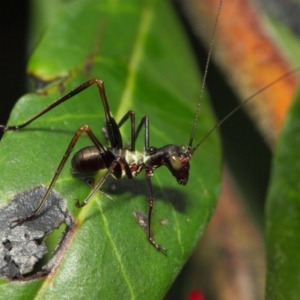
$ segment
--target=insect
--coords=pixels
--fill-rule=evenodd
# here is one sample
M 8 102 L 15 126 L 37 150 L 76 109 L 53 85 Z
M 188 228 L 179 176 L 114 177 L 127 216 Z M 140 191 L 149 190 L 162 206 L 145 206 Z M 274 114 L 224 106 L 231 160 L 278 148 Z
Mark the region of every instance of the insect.
M 204 136 L 202 140 L 193 146 L 194 139 L 200 107 L 212 47 L 211 45 L 205 72 L 200 98 L 198 103 L 194 122 L 189 142 L 186 146 L 180 146 L 171 144 L 159 148 L 151 147 L 149 139 L 149 120 L 147 116 L 143 117 L 136 127 L 135 120 L 135 113 L 132 111 L 128 111 L 121 120 L 117 123 L 112 114 L 107 100 L 104 83 L 101 79 L 92 79 L 79 86 L 69 93 L 57 100 L 49 106 L 23 123 L 18 125 L 0 126 L 3 131 L 22 129 L 35 120 L 54 108 L 93 85 L 97 85 L 104 110 L 107 136 L 110 143 L 110 147 L 105 147 L 96 137 L 88 125 L 84 125 L 79 128 L 74 135 L 64 155 L 46 192 L 33 212 L 28 216 L 14 221 L 15 224 L 19 225 L 36 217 L 44 205 L 76 143 L 82 134 L 87 134 L 94 145 L 79 150 L 73 157 L 71 162 L 73 175 L 86 177 L 102 169 L 107 169 L 106 173 L 101 179 L 93 188 L 91 192 L 83 202 L 77 202 L 76 207 L 80 208 L 87 204 L 93 195 L 99 190 L 110 175 L 114 176 L 117 180 L 126 176 L 131 180 L 144 170 L 147 185 L 148 199 L 147 231 L 148 239 L 152 246 L 159 251 L 166 252 L 166 249 L 155 241 L 151 232 L 151 221 L 154 201 L 152 189 L 151 178 L 157 168 L 165 165 L 176 179 L 179 184 L 184 185 L 188 182 L 189 176 L 190 161 L 196 151 L 209 135 L 243 105 L 253 97 L 249 98 L 224 118 Z M 120 131 L 120 127 L 127 121 L 130 121 L 131 128 L 130 147 L 124 147 Z M 144 128 L 144 151 L 138 152 L 135 147 L 138 136 Z M 222 1 L 220 1 L 219 11 L 217 17 L 218 18 Z

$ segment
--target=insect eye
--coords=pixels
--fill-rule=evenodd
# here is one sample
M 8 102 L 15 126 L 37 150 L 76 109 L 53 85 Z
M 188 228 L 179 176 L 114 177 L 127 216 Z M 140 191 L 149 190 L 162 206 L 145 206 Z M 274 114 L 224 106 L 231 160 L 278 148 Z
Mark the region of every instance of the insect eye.
M 172 155 L 170 158 L 170 162 L 173 169 L 175 170 L 179 170 L 182 166 L 182 164 L 178 156 L 176 155 Z

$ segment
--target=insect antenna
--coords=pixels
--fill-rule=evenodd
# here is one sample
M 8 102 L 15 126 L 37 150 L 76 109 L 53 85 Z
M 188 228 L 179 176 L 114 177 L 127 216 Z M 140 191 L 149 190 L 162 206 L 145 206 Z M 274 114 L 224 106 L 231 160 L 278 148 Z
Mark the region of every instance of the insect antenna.
M 198 117 L 199 117 L 202 100 L 203 98 L 206 81 L 207 76 L 208 72 L 208 68 L 210 63 L 211 56 L 213 48 L 214 40 L 217 27 L 220 14 L 223 1 L 221 0 L 220 0 L 217 13 L 216 20 L 215 24 L 214 25 L 212 37 L 210 41 L 209 48 L 209 50 L 207 58 L 204 72 L 203 79 L 201 87 L 199 99 L 197 105 L 195 117 L 188 146 L 190 150 L 191 148 L 192 150 L 192 146 L 195 134 L 198 121 Z
M 253 94 L 248 98 L 243 101 L 238 105 L 229 113 L 218 122 L 212 129 L 207 132 L 204 136 L 191 150 L 191 154 L 193 154 L 204 141 L 217 129 L 228 119 L 234 114 L 249 101 L 259 94 L 283 79 L 283 78 L 287 77 L 292 74 L 293 74 L 297 71 L 300 70 L 300 67 L 297 67 L 282 75 L 265 86 Z M 191 147 L 191 144 L 188 145 Z

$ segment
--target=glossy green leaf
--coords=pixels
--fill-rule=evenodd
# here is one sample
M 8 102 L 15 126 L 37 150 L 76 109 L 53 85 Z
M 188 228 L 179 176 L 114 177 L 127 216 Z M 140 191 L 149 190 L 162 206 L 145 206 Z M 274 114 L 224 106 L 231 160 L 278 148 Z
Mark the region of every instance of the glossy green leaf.
M 268 265 L 267 284 L 267 299 L 299 299 L 300 289 L 299 283 L 300 279 L 300 254 L 299 250 L 300 244 L 299 234 L 300 230 L 300 193 L 299 189 L 300 159 L 300 138 L 299 134 L 300 130 L 300 124 L 299 120 L 300 112 L 300 96 L 294 104 L 286 123 L 277 147 L 276 155 L 274 161 L 274 169 L 267 206 L 267 260 Z
M 300 246 L 299 234 L 300 230 L 300 194 L 298 186 L 299 178 L 299 155 L 300 143 L 299 134 L 300 98 L 298 94 L 286 120 L 284 127 L 281 133 L 276 147 L 272 165 L 272 175 L 269 187 L 266 209 L 266 244 L 267 256 L 266 299 L 298 299 L 300 292 L 299 282 L 300 278 L 300 254 L 299 250 Z M 273 22 L 274 31 L 277 35 L 277 41 L 286 47 L 291 58 L 293 59 L 295 67 L 299 66 L 299 37 L 295 36 L 293 33 L 280 23 Z
M 164 1 L 114 1 L 78 0 L 64 2 L 57 12 L 30 60 L 28 70 L 30 74 L 43 81 L 58 80 L 42 94 L 28 94 L 21 99 L 13 110 L 9 124 L 19 124 L 57 98 L 90 78 L 96 77 L 104 79 L 109 102 L 114 115 L 117 121 L 129 110 L 134 110 L 138 119 L 145 115 L 150 117 L 150 144 L 157 147 L 169 144 L 188 144 L 201 84 L 196 67 L 179 21 L 169 3 Z M 146 185 L 142 173 L 133 180 L 114 181 L 115 187 L 108 183 L 102 190 L 114 199 L 110 200 L 99 193 L 80 211 L 73 206 L 76 199 L 83 200 L 89 193 L 90 188 L 71 176 L 69 161 L 63 171 L 55 187 L 65 198 L 69 209 L 76 219 L 77 224 L 70 242 L 58 266 L 48 277 L 24 282 L 10 282 L 3 280 L 0 289 L 1 295 L 9 295 L 9 299 L 18 299 L 24 296 L 51 299 L 81 299 L 85 297 L 92 299 L 149 299 L 162 298 L 195 246 L 214 208 L 219 188 L 220 157 L 216 133 L 205 142 L 192 159 L 189 183 L 185 186 L 180 186 L 164 166 L 156 171 L 152 179 L 155 199 L 153 221 L 153 230 L 156 240 L 169 250 L 165 256 L 149 245 L 145 233 L 134 216 L 135 211 L 147 212 L 147 202 Z M 96 87 L 92 87 L 48 113 L 23 130 L 6 133 L 1 142 L 0 166 L 1 170 L 1 204 L 7 203 L 17 193 L 41 184 L 48 185 L 75 131 L 83 124 L 89 124 L 100 140 L 104 141 L 101 129 L 104 123 L 104 114 Z M 215 124 L 205 98 L 201 107 L 201 115 L 195 138 L 200 139 Z M 76 150 L 91 143 L 87 137 L 83 137 L 76 146 Z M 122 133 L 126 142 L 129 136 L 129 126 L 123 126 Z M 141 137 L 136 149 L 143 150 L 143 138 Z

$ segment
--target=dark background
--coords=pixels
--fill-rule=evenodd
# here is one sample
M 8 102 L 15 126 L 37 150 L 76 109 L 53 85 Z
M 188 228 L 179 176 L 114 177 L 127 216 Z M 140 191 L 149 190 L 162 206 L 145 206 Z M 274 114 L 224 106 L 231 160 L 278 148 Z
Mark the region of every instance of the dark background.
M 27 50 L 26 45 L 28 28 L 29 10 L 29 1 L 5 1 L 5 6 L 3 2 L 0 11 L 0 70 L 1 74 L 0 87 L 0 124 L 6 124 L 9 116 L 9 114 L 18 98 L 24 94 L 26 90 L 26 72 Z

